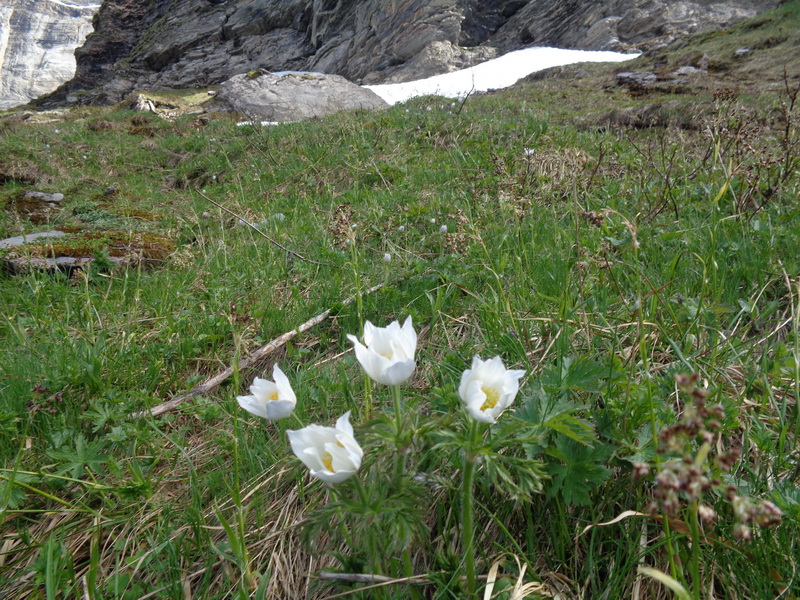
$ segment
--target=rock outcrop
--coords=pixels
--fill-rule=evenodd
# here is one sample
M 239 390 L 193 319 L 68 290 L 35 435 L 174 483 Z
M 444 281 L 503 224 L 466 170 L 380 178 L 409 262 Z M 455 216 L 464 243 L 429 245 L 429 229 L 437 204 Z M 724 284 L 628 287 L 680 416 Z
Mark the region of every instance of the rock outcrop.
M 99 7 L 100 0 L 3 0 L 0 10 L 0 109 L 6 108 L 25 103 L 31 99 L 52 91 L 74 75 L 76 66 L 74 51 L 92 30 L 92 17 Z
M 475 64 L 499 52 L 539 45 L 596 50 L 633 50 L 649 42 L 667 41 L 677 35 L 726 26 L 777 5 L 780 0 L 678 0 L 667 2 L 648 0 L 381 0 L 105 0 L 95 19 L 95 31 L 76 53 L 78 64 L 77 74 L 48 101 L 115 102 L 137 89 L 181 88 L 218 84 L 232 76 L 258 69 L 315 71 L 341 75 L 357 83 L 399 82 Z
M 257 71 L 235 76 L 223 84 L 215 100 L 218 109 L 241 113 L 250 118 L 257 118 L 275 122 L 292 121 L 333 114 L 338 112 L 361 109 L 372 110 L 389 107 L 387 103 L 372 91 L 352 83 L 340 76 L 320 73 L 286 72 L 277 74 Z

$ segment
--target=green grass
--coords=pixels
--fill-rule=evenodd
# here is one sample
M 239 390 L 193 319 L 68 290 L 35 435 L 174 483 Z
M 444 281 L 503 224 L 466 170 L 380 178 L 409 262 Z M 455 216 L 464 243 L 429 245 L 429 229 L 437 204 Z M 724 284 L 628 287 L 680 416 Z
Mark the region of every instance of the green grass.
M 358 586 L 315 579 L 321 569 L 407 575 L 402 552 L 365 525 L 364 545 L 347 548 L 339 528 L 320 524 L 334 498 L 291 457 L 282 423 L 273 426 L 241 412 L 234 399 L 278 360 L 297 391 L 299 419 L 328 425 L 349 409 L 371 465 L 382 465 L 381 422 L 364 419 L 365 381 L 344 334 L 360 334 L 362 318 L 381 326 L 410 314 L 420 335 L 416 375 L 403 392 L 421 441 L 409 464 L 427 475 L 430 485 L 415 483 L 407 514 L 423 514 L 410 548 L 411 572 L 428 575 L 423 597 L 463 598 L 458 516 L 461 455 L 457 448 L 438 449 L 425 422 L 458 429 L 458 382 L 474 355 L 501 355 L 507 366 L 528 371 L 515 406 L 502 420 L 539 433 L 524 450 L 548 475 L 530 501 L 514 501 L 508 483 L 493 481 L 490 467 L 477 468 L 475 490 L 477 573 L 484 576 L 499 559 L 504 585 L 513 586 L 524 564 L 524 580 L 571 597 L 664 597 L 664 588 L 636 574 L 639 564 L 669 572 L 668 543 L 679 562 L 671 571 L 691 590 L 690 545 L 680 530 L 667 537 L 657 520 L 634 517 L 580 534 L 587 525 L 607 522 L 627 510 L 645 512 L 652 498 L 652 482 L 631 477 L 633 462 L 657 462 L 652 435 L 677 422 L 688 400 L 676 391 L 675 375 L 692 372 L 726 411 L 719 442 L 743 452 L 728 478 L 755 499 L 772 499 L 784 512 L 784 522 L 743 543 L 733 539 L 733 515 L 722 497 L 707 498 L 720 515 L 701 551 L 701 580 L 721 598 L 765 598 L 798 591 L 793 568 L 800 514 L 798 482 L 798 244 L 798 109 L 782 111 L 787 95 L 774 90 L 725 100 L 704 92 L 675 99 L 696 110 L 701 127 L 632 129 L 599 125 L 594 116 L 659 100 L 550 80 L 469 99 L 462 108 L 440 98 L 420 98 L 382 112 L 350 114 L 265 129 L 187 116 L 171 122 L 122 110 L 74 109 L 51 122 L 0 121 L 0 237 L 59 227 L 98 234 L 112 231 L 168 236 L 176 249 L 161 262 L 72 274 L 38 272 L 0 278 L 0 508 L 0 589 L 6 597 L 183 598 L 186 586 L 198 598 L 326 596 Z M 333 315 L 251 369 L 244 369 L 216 390 L 156 419 L 128 417 L 188 390 L 261 345 L 332 307 Z M 13 202 L 27 189 L 65 193 L 63 207 L 38 224 L 13 210 Z M 196 190 L 232 211 L 302 258 L 288 254 L 207 201 Z M 372 403 L 382 410 L 393 402 L 384 387 L 372 385 Z M 346 297 L 380 282 L 386 287 L 345 306 Z M 408 597 L 408 587 L 395 586 L 370 597 Z M 302 543 L 306 518 L 319 536 L 309 548 Z M 372 544 L 389 544 L 386 553 L 370 554 Z

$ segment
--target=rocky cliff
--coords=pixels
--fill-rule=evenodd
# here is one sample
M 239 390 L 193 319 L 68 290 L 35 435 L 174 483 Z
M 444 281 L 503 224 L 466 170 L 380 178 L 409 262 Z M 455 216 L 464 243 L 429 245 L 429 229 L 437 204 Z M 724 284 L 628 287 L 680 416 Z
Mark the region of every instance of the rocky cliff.
M 100 5 L 99 0 L 3 0 L 0 6 L 0 109 L 24 103 L 42 94 L 52 91 L 74 75 L 76 66 L 74 51 L 92 30 L 91 18 Z
M 592 0 L 274 0 L 105 0 L 95 19 L 95 31 L 76 53 L 78 65 L 75 78 L 64 86 L 48 101 L 114 102 L 135 89 L 179 88 L 216 84 L 234 75 L 256 69 L 320 71 L 342 75 L 359 83 L 403 81 L 474 64 L 497 53 L 535 45 L 625 51 L 668 41 L 678 35 L 723 27 L 778 5 L 779 0 Z

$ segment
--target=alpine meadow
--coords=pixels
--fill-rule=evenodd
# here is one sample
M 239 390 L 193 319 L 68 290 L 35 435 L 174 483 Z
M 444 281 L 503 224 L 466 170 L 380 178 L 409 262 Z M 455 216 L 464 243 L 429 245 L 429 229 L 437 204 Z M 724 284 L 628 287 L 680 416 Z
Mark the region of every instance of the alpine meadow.
M 624 64 L 578 64 L 542 71 L 504 90 L 454 99 L 426 95 L 372 113 L 362 110 L 278 125 L 241 122 L 241 116 L 202 111 L 209 88 L 150 93 L 151 107 L 173 106 L 168 116 L 116 106 L 0 112 L 0 238 L 59 231 L 0 251 L 0 595 L 10 599 L 478 599 L 796 599 L 800 582 L 800 2 L 794 0 L 728 30 L 694 36 Z M 617 74 L 653 73 L 652 82 Z

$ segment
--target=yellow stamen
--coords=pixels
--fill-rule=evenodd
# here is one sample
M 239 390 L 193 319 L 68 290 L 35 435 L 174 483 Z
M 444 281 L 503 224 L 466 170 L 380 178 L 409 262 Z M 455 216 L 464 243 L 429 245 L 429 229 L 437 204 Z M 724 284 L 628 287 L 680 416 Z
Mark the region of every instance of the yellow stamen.
M 380 353 L 379 355 L 389 360 L 392 360 L 393 354 L 390 350 L 389 352 L 385 353 Z
M 327 451 L 323 453 L 321 459 L 322 462 L 327 471 L 333 473 L 332 459 L 333 459 L 332 455 Z
M 485 401 L 480 408 L 481 412 L 495 407 L 499 400 L 499 392 L 495 389 L 484 386 L 480 388 L 486 396 L 486 400 Z
M 268 397 L 268 400 L 273 401 L 277 401 L 279 398 L 278 393 L 279 392 L 275 391 Z
M 324 451 L 321 457 L 321 460 L 326 470 L 333 473 L 334 471 L 332 464 L 333 457 L 330 452 Z M 336 443 L 339 447 L 346 448 L 341 442 L 337 440 Z

